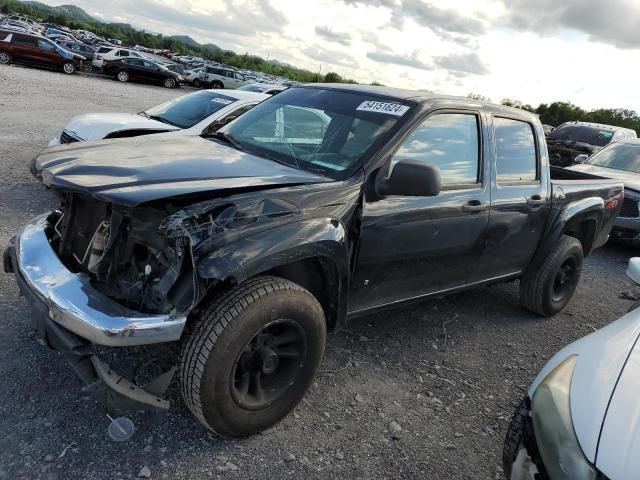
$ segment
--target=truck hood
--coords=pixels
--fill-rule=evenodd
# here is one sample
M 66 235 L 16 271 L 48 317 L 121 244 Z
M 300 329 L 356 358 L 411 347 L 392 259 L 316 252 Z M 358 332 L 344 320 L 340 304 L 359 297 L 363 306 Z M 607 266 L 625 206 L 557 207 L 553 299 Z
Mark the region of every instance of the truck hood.
M 567 169 L 586 173 L 603 177 L 604 178 L 619 180 L 623 182 L 626 188 L 629 188 L 633 190 L 640 191 L 640 174 L 632 172 L 585 164 L 579 164 L 567 168 Z
M 105 138 L 107 135 L 118 131 L 139 129 L 143 130 L 166 131 L 170 131 L 179 130 L 179 128 L 159 121 L 147 118 L 141 115 L 128 113 L 99 113 L 95 114 L 86 114 L 74 117 L 64 129 L 78 138 L 84 140 L 97 140 Z
M 570 388 L 570 401 L 573 424 L 576 436 L 587 459 L 600 467 L 601 453 L 596 464 L 596 453 L 598 449 L 598 441 L 609 403 L 616 388 L 616 383 L 632 350 L 638 338 L 640 334 L 640 308 L 628 314 L 604 328 L 566 347 L 555 355 L 545 366 L 528 391 L 531 398 L 542 381 L 561 363 L 573 354 L 578 356 Z M 609 408 L 606 423 L 611 418 L 623 415 L 628 429 L 630 422 L 637 421 L 640 417 L 640 406 L 637 401 L 638 372 L 636 370 L 635 395 L 633 408 L 617 409 Z M 620 460 L 620 448 L 627 448 L 628 444 L 624 447 L 616 445 L 616 461 Z M 619 475 L 610 478 L 631 478 L 635 475 Z M 640 441 L 640 432 L 635 431 L 635 442 Z M 606 448 L 603 441 L 600 442 L 600 452 Z M 634 463 L 640 468 L 637 457 Z
M 199 193 L 213 193 L 238 189 L 257 189 L 302 184 L 330 182 L 329 178 L 300 170 L 260 157 L 225 146 L 215 141 L 198 137 L 176 136 L 161 138 L 152 135 L 133 138 L 74 143 L 45 149 L 33 160 L 31 168 L 33 174 L 49 187 L 64 189 L 85 193 L 104 201 L 131 206 L 160 199 Z

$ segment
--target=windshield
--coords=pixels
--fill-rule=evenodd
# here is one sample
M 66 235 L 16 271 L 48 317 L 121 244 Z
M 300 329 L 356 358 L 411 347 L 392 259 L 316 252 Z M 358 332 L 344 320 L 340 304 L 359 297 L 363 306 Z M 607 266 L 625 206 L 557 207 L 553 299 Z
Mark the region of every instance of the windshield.
M 149 117 L 159 119 L 167 123 L 183 128 L 190 128 L 219 110 L 237 101 L 237 99 L 214 92 L 206 91 L 202 91 L 180 97 L 157 106 L 150 109 L 145 112 Z
M 375 150 L 410 107 L 398 101 L 385 100 L 361 93 L 350 93 L 318 88 L 292 88 L 261 103 L 219 131 L 232 138 L 242 149 L 302 169 L 321 173 L 333 177 L 340 177 L 352 171 L 366 157 L 368 152 Z
M 640 144 L 628 144 L 616 143 L 598 153 L 590 158 L 587 163 L 591 165 L 607 168 L 626 171 L 636 173 L 640 173 Z
M 553 131 L 549 136 L 549 139 L 554 140 L 566 140 L 584 143 L 597 146 L 605 146 L 609 144 L 613 138 L 615 132 L 611 130 L 600 129 L 588 126 L 574 125 L 568 125 L 566 126 L 562 126 Z

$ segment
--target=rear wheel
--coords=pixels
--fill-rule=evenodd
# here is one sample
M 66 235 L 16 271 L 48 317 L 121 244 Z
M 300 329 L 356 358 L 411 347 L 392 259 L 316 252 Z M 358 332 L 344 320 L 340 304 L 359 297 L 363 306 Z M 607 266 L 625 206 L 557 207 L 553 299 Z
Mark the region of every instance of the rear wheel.
M 93 68 L 93 65 L 89 62 L 84 62 L 82 65 L 82 71 L 88 73 L 92 72 Z
M 214 81 L 211 86 L 214 89 L 224 89 L 224 85 L 219 81 Z
M 65 62 L 63 66 L 63 72 L 66 74 L 74 74 L 76 71 L 76 67 L 75 63 L 71 62 Z
M 165 88 L 175 88 L 177 84 L 174 78 L 169 77 L 164 80 L 163 84 Z
M 11 63 L 12 59 L 11 55 L 8 52 L 0 51 L 0 64 L 2 64 L 7 65 Z
M 193 87 L 196 88 L 202 88 L 202 83 L 200 79 L 195 79 L 193 83 Z
M 125 70 L 119 70 L 116 75 L 116 79 L 121 82 L 128 82 L 130 78 L 130 77 L 129 73 Z
M 273 425 L 290 412 L 302 398 L 309 387 L 322 359 L 326 338 L 326 325 L 322 308 L 313 295 L 295 283 L 276 277 L 257 277 L 226 292 L 204 310 L 191 332 L 186 336 L 179 361 L 179 371 L 182 394 L 189 409 L 206 427 L 223 436 L 239 437 L 257 433 Z
M 584 256 L 581 242 L 573 237 L 563 235 L 542 265 L 535 271 L 526 273 L 520 283 L 520 294 L 522 303 L 526 308 L 539 315 L 547 317 L 555 315 L 564 309 L 573 296 L 580 280 Z

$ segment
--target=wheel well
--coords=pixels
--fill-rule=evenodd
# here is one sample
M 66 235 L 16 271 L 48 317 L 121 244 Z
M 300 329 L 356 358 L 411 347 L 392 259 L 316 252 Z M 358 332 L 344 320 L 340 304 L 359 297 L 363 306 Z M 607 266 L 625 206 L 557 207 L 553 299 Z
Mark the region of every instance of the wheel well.
M 318 258 L 309 258 L 282 265 L 260 274 L 263 275 L 272 275 L 289 280 L 301 286 L 309 291 L 318 301 L 323 309 L 327 323 L 328 330 L 334 329 L 336 325 L 338 313 L 339 291 L 338 274 L 335 266 L 331 262 Z
M 597 225 L 596 220 L 591 218 L 592 219 L 580 219 L 569 222 L 563 232 L 566 235 L 576 238 L 581 242 L 585 258 L 587 256 L 588 256 L 592 249 L 594 243 L 597 230 Z

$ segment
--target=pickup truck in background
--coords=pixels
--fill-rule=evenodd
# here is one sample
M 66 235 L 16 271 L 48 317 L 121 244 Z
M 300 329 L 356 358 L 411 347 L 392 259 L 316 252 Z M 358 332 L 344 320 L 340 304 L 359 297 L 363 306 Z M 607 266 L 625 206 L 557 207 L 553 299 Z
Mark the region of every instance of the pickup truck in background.
M 49 345 L 63 352 L 86 383 L 108 387 L 110 400 L 119 399 L 145 407 L 169 408 L 162 396 L 175 370 L 187 408 L 207 427 L 224 436 L 246 436 L 273 425 L 296 406 L 312 382 L 324 352 L 327 331 L 342 327 L 349 318 L 487 284 L 519 279 L 522 305 L 540 316 L 554 316 L 568 304 L 578 285 L 584 258 L 606 241 L 622 203 L 623 185 L 615 180 L 553 180 L 543 130 L 537 117 L 525 111 L 429 93 L 368 86 L 319 84 L 292 88 L 266 100 L 215 133 L 201 137 L 115 139 L 58 146 L 43 151 L 32 163 L 32 173 L 60 196 L 61 208 L 38 217 L 23 228 L 4 254 L 5 271 L 14 273 L 22 291 L 40 313 L 33 316 L 35 329 Z M 97 346 L 126 347 L 178 341 L 181 353 L 174 366 L 143 387 L 114 373 Z

